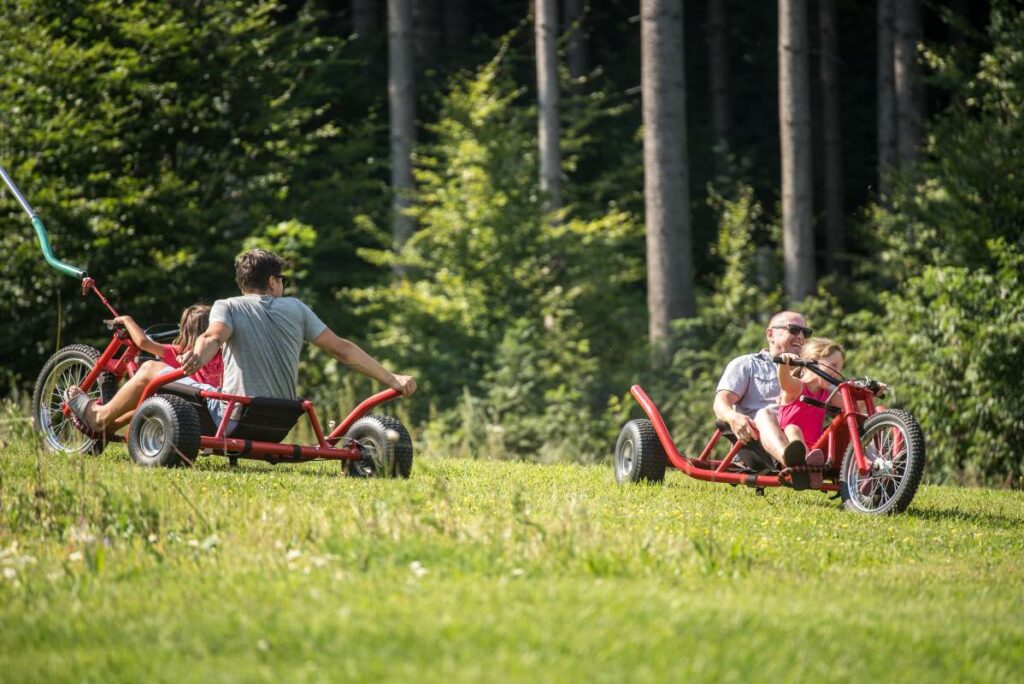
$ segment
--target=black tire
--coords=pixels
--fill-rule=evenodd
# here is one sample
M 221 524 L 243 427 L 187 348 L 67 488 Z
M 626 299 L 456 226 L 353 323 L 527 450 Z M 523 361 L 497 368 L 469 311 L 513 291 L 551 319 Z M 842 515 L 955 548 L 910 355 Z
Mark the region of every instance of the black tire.
M 136 411 L 130 423 L 127 445 L 130 456 L 135 463 L 148 467 L 188 467 L 194 464 L 199 451 L 200 439 L 200 424 L 198 415 L 194 406 L 180 397 L 168 395 L 156 395 L 146 400 Z
M 343 469 L 348 475 L 359 478 L 378 477 L 399 477 L 406 479 L 411 476 L 414 454 L 413 444 L 407 429 L 394 417 L 382 415 L 363 416 L 353 424 L 346 437 L 357 442 L 363 450 L 363 458 L 358 461 L 347 461 L 343 463 Z
M 651 422 L 646 419 L 636 419 L 627 422 L 620 433 L 616 446 L 614 468 L 616 481 L 620 484 L 642 482 L 659 483 L 664 480 L 667 463 L 667 457 Z
M 65 390 L 71 386 L 80 384 L 95 365 L 101 353 L 91 346 L 75 344 L 64 347 L 51 356 L 44 365 L 35 384 L 32 403 L 32 423 L 42 436 L 42 441 L 47 450 L 74 453 L 97 454 L 103 451 L 105 440 L 91 439 L 78 430 L 61 410 Z M 100 374 L 89 395 L 106 403 L 112 399 L 117 389 L 117 378 L 111 374 L 105 372 Z
M 905 511 L 914 497 L 922 477 L 926 459 L 924 435 L 914 416 L 903 410 L 890 409 L 875 414 L 865 421 L 861 430 L 862 445 L 866 456 L 872 465 L 872 471 L 862 477 L 858 471 L 853 444 L 847 448 L 840 472 L 840 495 L 844 508 L 860 513 L 876 515 L 896 514 Z

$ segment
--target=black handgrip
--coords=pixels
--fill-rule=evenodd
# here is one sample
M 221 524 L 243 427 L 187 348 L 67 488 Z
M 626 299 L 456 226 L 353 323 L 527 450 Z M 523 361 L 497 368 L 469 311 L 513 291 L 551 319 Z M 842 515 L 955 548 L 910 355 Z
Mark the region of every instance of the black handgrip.
M 797 359 L 788 361 L 788 365 L 795 367 L 807 367 L 811 365 L 816 365 L 816 363 Z M 772 359 L 774 363 L 781 365 L 787 365 L 787 362 L 780 356 L 773 356 Z

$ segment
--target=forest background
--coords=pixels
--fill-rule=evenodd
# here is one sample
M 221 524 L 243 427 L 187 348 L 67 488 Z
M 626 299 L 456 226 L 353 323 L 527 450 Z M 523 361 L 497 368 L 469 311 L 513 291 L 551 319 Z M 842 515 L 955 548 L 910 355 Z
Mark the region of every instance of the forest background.
M 1024 287 L 1024 175 L 1024 13 L 1019 2 L 796 1 L 806 9 L 811 163 L 800 173 L 813 191 L 810 289 L 794 291 L 784 245 L 777 4 L 714 0 L 684 3 L 677 77 L 685 93 L 683 210 L 688 220 L 692 308 L 650 342 L 641 59 L 641 18 L 638 2 L 561 2 L 558 36 L 557 194 L 541 180 L 535 23 L 525 0 L 434 0 L 266 2 L 0 0 L 0 159 L 47 223 L 58 256 L 89 271 L 116 305 L 144 324 L 175 321 L 184 305 L 234 295 L 232 259 L 242 249 L 260 244 L 292 260 L 295 290 L 333 328 L 419 381 L 421 393 L 401 406 L 419 441 L 454 455 L 591 462 L 608 459 L 619 427 L 633 409 L 627 388 L 639 381 L 658 402 L 684 452 L 692 452 L 711 430 L 713 388 L 728 358 L 761 348 L 766 317 L 785 305 L 806 312 L 813 328 L 847 346 L 849 371 L 878 377 L 896 388 L 890 402 L 913 411 L 927 434 L 930 480 L 1019 486 L 1024 469 Z M 0 309 L 4 317 L 2 395 L 18 403 L 49 353 L 73 341 L 103 344 L 102 310 L 77 294 L 77 283 L 46 267 L 24 214 L 6 193 L 0 196 Z M 909 156 L 888 160 L 882 140 L 884 10 L 917 18 L 912 64 L 922 79 L 913 97 L 922 128 Z M 323 355 L 305 355 L 299 392 L 330 406 L 347 405 L 370 388 Z M 415 107 L 412 189 L 394 180 L 395 96 Z M 388 98 L 388 59 L 411 65 L 411 89 Z M 405 6 L 408 31 L 388 16 L 386 4 Z M 838 149 L 841 177 L 829 175 Z M 820 30 L 829 15 L 836 31 Z

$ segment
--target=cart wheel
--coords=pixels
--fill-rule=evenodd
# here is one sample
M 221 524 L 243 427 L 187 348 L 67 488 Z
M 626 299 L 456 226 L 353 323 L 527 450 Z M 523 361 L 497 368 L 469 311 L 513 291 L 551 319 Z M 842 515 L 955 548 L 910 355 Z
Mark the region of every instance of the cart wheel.
M 347 461 L 342 464 L 343 469 L 348 475 L 359 478 L 380 477 L 400 477 L 406 479 L 410 477 L 413 462 L 414 452 L 412 441 L 406 428 L 394 417 L 383 415 L 371 415 L 358 419 L 345 436 L 359 443 L 364 457 L 358 461 Z
M 839 493 L 845 508 L 855 512 L 878 515 L 892 514 L 904 511 L 913 499 L 922 477 L 925 461 L 925 444 L 922 430 L 912 415 L 902 410 L 890 409 L 875 414 L 866 420 L 862 429 L 861 442 L 865 456 L 870 464 L 870 471 L 863 475 L 859 473 L 852 443 L 847 449 L 842 463 Z
M 100 454 L 105 446 L 105 440 L 89 438 L 77 429 L 62 410 L 65 391 L 72 386 L 80 385 L 100 358 L 100 352 L 91 346 L 75 344 L 62 348 L 50 357 L 39 374 L 34 388 L 32 421 L 43 437 L 43 443 L 48 450 L 72 453 Z M 111 374 L 103 372 L 88 393 L 91 397 L 106 402 L 112 400 L 117 388 L 117 378 Z
M 146 400 L 136 411 L 131 421 L 127 440 L 129 454 L 135 463 L 148 467 L 172 467 L 193 465 L 198 454 L 200 442 L 200 423 L 195 407 L 179 396 L 157 395 Z
M 619 435 L 615 453 L 615 478 L 619 484 L 644 481 L 654 483 L 663 482 L 667 463 L 665 452 L 650 421 L 646 419 L 635 419 L 626 423 Z

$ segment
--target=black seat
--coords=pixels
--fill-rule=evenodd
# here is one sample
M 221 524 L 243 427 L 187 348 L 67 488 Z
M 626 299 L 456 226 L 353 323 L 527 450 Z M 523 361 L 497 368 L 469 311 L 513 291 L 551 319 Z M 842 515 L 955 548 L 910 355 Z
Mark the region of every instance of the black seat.
M 752 441 L 745 444 L 737 454 L 733 462 L 736 467 L 745 472 L 758 473 L 770 473 L 778 471 L 778 463 L 765 450 L 759 441 Z M 714 426 L 721 431 L 723 436 L 727 438 L 731 444 L 735 444 L 737 440 L 729 425 L 723 421 L 717 419 Z
M 264 397 L 253 397 L 250 403 L 243 407 L 237 423 L 228 436 L 235 438 L 255 441 L 276 442 L 282 441 L 294 426 L 299 416 L 303 414 L 302 399 L 283 399 Z M 205 436 L 216 435 L 217 427 L 209 413 L 206 400 L 200 396 L 200 388 L 183 383 L 173 382 L 160 387 L 157 392 L 181 397 L 195 406 L 199 416 L 201 433 Z

